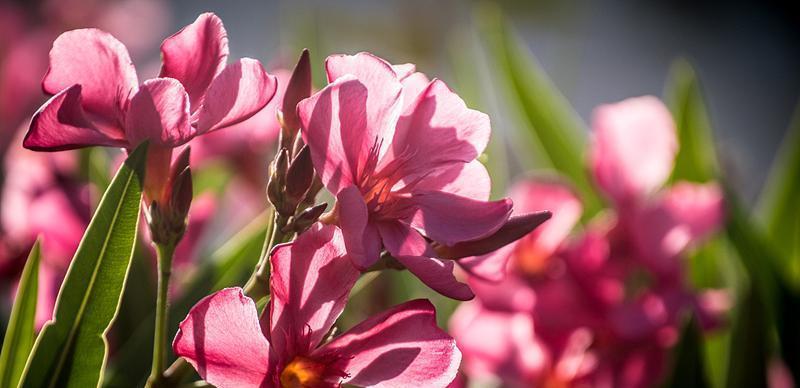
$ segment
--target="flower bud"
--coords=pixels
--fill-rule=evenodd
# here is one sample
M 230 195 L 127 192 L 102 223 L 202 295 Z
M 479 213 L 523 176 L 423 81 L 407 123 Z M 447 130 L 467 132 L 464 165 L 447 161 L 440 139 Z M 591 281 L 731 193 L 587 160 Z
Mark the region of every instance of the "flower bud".
M 310 150 L 308 146 L 303 146 L 290 165 L 287 172 L 285 192 L 288 200 L 292 201 L 296 206 L 304 197 L 311 185 L 314 175 L 314 169 L 310 154 Z
M 299 59 L 287 84 L 281 109 L 282 117 L 281 146 L 289 149 L 293 144 L 300 126 L 299 119 L 296 112 L 296 107 L 297 103 L 311 95 L 312 87 L 312 78 L 309 54 L 308 50 L 304 49 Z
M 294 232 L 299 234 L 303 232 L 308 229 L 311 225 L 315 223 L 327 208 L 327 203 L 322 203 L 310 208 L 303 211 L 292 221 L 291 226 Z
M 476 240 L 460 242 L 450 246 L 443 245 L 436 242 L 432 244 L 434 249 L 440 258 L 445 259 L 458 259 L 471 256 L 476 256 L 486 254 L 494 251 L 519 239 L 533 231 L 534 229 L 552 217 L 552 213 L 548 211 L 542 211 L 516 216 L 511 216 L 506 223 L 493 234 L 487 237 Z
M 271 175 L 268 183 L 267 190 L 268 198 L 275 208 L 279 210 L 283 199 L 283 189 L 285 186 L 286 176 L 289 165 L 289 157 L 287 148 L 282 148 L 273 162 Z
M 193 196 L 193 186 L 191 170 L 189 166 L 190 154 L 190 148 L 186 147 L 175 160 L 170 169 L 167 186 L 161 201 L 153 201 L 150 205 L 148 221 L 153 241 L 160 244 L 175 245 L 179 242 L 185 232 L 188 214 Z

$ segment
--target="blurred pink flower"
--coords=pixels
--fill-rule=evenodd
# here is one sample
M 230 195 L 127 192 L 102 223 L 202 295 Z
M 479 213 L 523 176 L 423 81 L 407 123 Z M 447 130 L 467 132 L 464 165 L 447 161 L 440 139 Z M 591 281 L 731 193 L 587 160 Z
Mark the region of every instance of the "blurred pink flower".
M 20 265 L 9 263 L 2 265 L 21 268 L 25 255 L 37 237 L 41 237 L 42 259 L 39 276 L 40 286 L 36 318 L 37 326 L 41 326 L 46 320 L 50 319 L 61 282 L 81 239 L 90 218 L 89 187 L 76 178 L 77 159 L 74 153 L 42 154 L 15 147 L 6 157 L 6 176 L 3 191 L 2 209 L 0 208 L 5 244 L 21 252 L 4 260 L 18 261 Z M 16 279 L 16 271 L 6 274 Z
M 43 89 L 54 96 L 35 113 L 23 144 L 27 148 L 40 151 L 55 151 L 97 145 L 131 149 L 146 140 L 150 140 L 145 188 L 151 200 L 161 199 L 166 182 L 172 150 L 199 135 L 236 124 L 250 117 L 267 104 L 275 93 L 276 79 L 265 72 L 258 61 L 246 57 L 226 67 L 228 53 L 227 36 L 221 21 L 213 13 L 199 15 L 196 21 L 164 41 L 161 47 L 163 62 L 159 78 L 150 79 L 139 85 L 137 75 L 126 48 L 110 34 L 96 29 L 80 29 L 63 33 L 56 40 L 50 53 L 50 67 L 42 83 Z
M 378 261 L 382 246 L 428 286 L 449 297 L 465 300 L 474 297 L 468 287 L 453 276 L 454 261 L 439 259 L 425 238 L 448 245 L 491 235 L 505 223 L 511 211 L 511 200 L 488 201 L 490 187 L 488 173 L 476 159 L 483 151 L 489 139 L 490 129 L 488 115 L 467 108 L 462 100 L 440 80 L 428 82 L 424 75 L 414 72 L 413 65 L 394 66 L 366 52 L 354 55 L 336 55 L 326 58 L 326 70 L 330 84 L 319 92 L 299 103 L 297 109 L 300 118 L 303 138 L 310 148 L 314 165 L 324 184 L 336 197 L 336 206 L 325 222 L 335 222 L 341 227 L 348 254 L 356 266 L 363 271 Z
M 280 246 L 272 253 L 271 299 L 266 313 L 259 319 L 255 303 L 238 288 L 224 289 L 200 301 L 181 324 L 173 344 L 175 354 L 189 360 L 204 380 L 219 387 L 301 386 L 308 387 L 331 387 L 347 384 L 361 386 L 405 387 L 410 386 L 445 387 L 455 378 L 461 355 L 452 338 L 436 326 L 434 307 L 426 300 L 416 300 L 402 304 L 368 319 L 341 335 L 326 341 L 333 324 L 343 310 L 359 272 L 344 258 L 345 252 L 341 233 L 336 227 L 317 225 L 292 243 Z

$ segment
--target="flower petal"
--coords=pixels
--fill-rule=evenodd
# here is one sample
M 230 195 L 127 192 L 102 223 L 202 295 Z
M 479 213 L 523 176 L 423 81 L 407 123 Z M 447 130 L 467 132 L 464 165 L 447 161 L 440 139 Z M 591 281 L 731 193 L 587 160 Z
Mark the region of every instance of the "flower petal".
M 63 33 L 56 39 L 50 52 L 50 67 L 42 82 L 43 90 L 52 95 L 75 84 L 80 84 L 82 88 L 83 106 L 89 112 L 100 117 L 109 124 L 121 125 L 123 120 L 123 109 L 129 97 L 136 91 L 138 80 L 135 69 L 125 46 L 108 33 L 95 29 L 79 29 Z
M 425 173 L 453 162 L 470 162 L 483 152 L 488 142 L 491 130 L 488 116 L 481 112 L 467 108 L 463 100 L 453 92 L 441 80 L 433 80 L 417 99 L 403 114 L 399 120 L 393 141 L 386 158 L 382 160 L 381 167 L 398 158 L 403 159 L 402 170 L 397 173 L 403 176 L 411 176 Z
M 593 125 L 594 137 L 590 154 L 591 167 L 598 185 L 607 195 L 619 203 L 625 202 L 649 194 L 661 186 L 671 173 L 678 147 L 675 131 L 675 126 L 669 111 L 657 98 L 650 96 L 629 99 L 615 104 L 601 106 L 596 109 L 593 116 Z
M 124 147 L 128 144 L 124 139 L 113 138 L 97 129 L 87 118 L 82 106 L 82 85 L 74 85 L 58 93 L 49 100 L 34 114 L 28 131 L 22 144 L 26 148 L 38 151 L 56 151 L 72 149 L 95 145 L 117 147 Z
M 412 225 L 421 230 L 425 236 L 445 245 L 452 245 L 458 242 L 477 239 L 491 234 L 498 230 L 507 220 L 512 210 L 512 201 L 508 198 L 496 201 L 479 201 L 445 192 L 425 191 L 420 191 L 414 193 L 412 200 L 418 209 L 413 218 Z
M 340 191 L 337 197 L 337 202 L 339 218 L 339 225 L 342 229 L 344 243 L 347 248 L 348 255 L 356 267 L 363 270 L 374 264 L 379 258 L 381 247 L 380 237 L 375 227 L 370 224 L 367 206 L 359 190 L 353 185 Z
M 354 140 L 348 141 L 352 146 L 361 147 L 350 151 L 351 166 L 358 166 L 357 172 L 361 171 L 366 160 L 368 153 L 373 145 L 378 146 L 378 154 L 379 158 L 384 155 L 393 137 L 395 128 L 402 109 L 402 86 L 395 72 L 387 62 L 371 54 L 362 52 L 355 55 L 332 55 L 326 58 L 325 66 L 329 82 L 333 82 L 348 75 L 354 76 L 363 86 L 363 95 L 350 94 L 351 103 L 339 109 L 357 109 L 348 122 L 342 121 L 343 134 Z M 347 134 L 345 130 L 352 133 Z
M 199 133 L 204 133 L 233 125 L 248 119 L 265 107 L 275 94 L 277 87 L 277 78 L 266 73 L 259 61 L 248 58 L 243 58 L 225 68 L 211 83 L 206 92 L 206 96 L 201 107 L 197 113 L 197 127 Z
M 343 369 L 351 375 L 342 382 L 358 386 L 383 387 L 408 387 L 413 386 L 436 387 L 445 387 L 455 378 L 461 359 L 461 354 L 452 338 L 436 325 L 436 313 L 432 304 L 426 300 L 415 300 L 402 304 L 366 320 L 317 350 L 317 354 L 333 354 L 344 360 L 345 365 Z
M 302 234 L 292 243 L 277 247 L 271 257 L 272 269 L 270 283 L 271 290 L 270 313 L 270 340 L 280 359 L 284 359 L 299 354 L 307 354 L 320 343 L 344 308 L 348 298 L 350 290 L 360 274 L 347 259 L 341 233 L 334 225 L 324 226 L 317 224 L 308 231 Z
M 387 250 L 410 271 L 424 283 L 441 294 L 459 300 L 469 300 L 475 296 L 467 285 L 458 281 L 453 273 L 454 267 L 454 262 L 450 260 L 442 260 L 437 258 L 425 239 L 415 230 L 399 222 L 385 222 L 378 224 L 380 235 Z
M 166 147 L 176 147 L 186 143 L 196 135 L 196 130 L 190 126 L 189 98 L 180 82 L 170 78 L 155 78 L 144 82 L 139 91 L 131 99 L 129 109 L 126 115 L 126 135 L 131 145 L 135 146 L 146 140 L 150 140 L 156 144 Z
M 424 190 L 441 191 L 480 201 L 488 201 L 491 191 L 491 181 L 488 172 L 482 163 L 476 159 L 468 163 L 454 163 L 445 168 L 433 171 L 423 179 L 414 184 L 414 190 Z
M 181 82 L 189 95 L 193 112 L 198 109 L 212 81 L 224 68 L 229 54 L 227 34 L 221 21 L 214 13 L 203 13 L 195 21 L 164 41 L 161 46 L 162 60 L 163 61 L 159 77 L 174 78 Z
M 173 350 L 177 356 L 185 358 L 197 371 L 204 380 L 221 388 L 232 387 L 254 387 L 265 386 L 270 368 L 270 346 L 263 334 L 259 323 L 257 310 L 254 302 L 245 296 L 240 288 L 227 288 L 206 297 L 196 304 L 181 323 L 173 343 Z

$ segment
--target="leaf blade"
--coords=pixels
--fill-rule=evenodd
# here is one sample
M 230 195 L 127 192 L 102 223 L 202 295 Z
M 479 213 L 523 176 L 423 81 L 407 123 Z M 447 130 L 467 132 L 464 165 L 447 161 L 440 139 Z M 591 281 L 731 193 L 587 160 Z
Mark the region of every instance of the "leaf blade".
M 21 387 L 80 387 L 97 386 L 100 381 L 108 352 L 106 334 L 117 313 L 129 268 L 138 226 L 146 149 L 144 145 L 134 151 L 119 170 L 100 202 L 71 263 L 58 296 L 53 319 L 44 326 L 34 346 L 21 382 Z
M 32 248 L 22 272 L 11 314 L 0 354 L 0 387 L 16 387 L 24 370 L 26 361 L 33 347 L 35 338 L 35 321 L 38 293 L 38 278 L 41 255 L 40 243 L 38 238 Z

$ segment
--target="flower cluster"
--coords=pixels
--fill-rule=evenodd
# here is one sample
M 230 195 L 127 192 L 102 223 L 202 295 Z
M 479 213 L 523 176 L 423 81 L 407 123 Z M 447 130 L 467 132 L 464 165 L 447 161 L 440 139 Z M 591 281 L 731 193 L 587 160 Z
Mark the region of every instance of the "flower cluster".
M 685 251 L 719 227 L 723 220 L 722 196 L 717 185 L 680 182 L 661 189 L 670 175 L 677 148 L 674 124 L 665 106 L 653 97 L 641 97 L 597 108 L 593 124 L 594 136 L 590 151 L 590 166 L 598 186 L 614 206 L 572 234 L 582 215 L 581 201 L 565 183 L 551 179 L 533 178 L 519 182 L 511 191 L 517 210 L 550 209 L 554 219 L 524 238 L 501 249 L 484 259 L 508 267 L 509 277 L 498 283 L 476 278 L 471 281 L 478 298 L 461 306 L 451 320 L 451 330 L 465 355 L 465 369 L 472 378 L 499 377 L 513 386 L 547 385 L 647 386 L 662 375 L 670 348 L 676 343 L 686 313 L 695 314 L 704 328 L 714 328 L 727 305 L 727 295 L 718 289 L 695 293 L 685 281 Z

